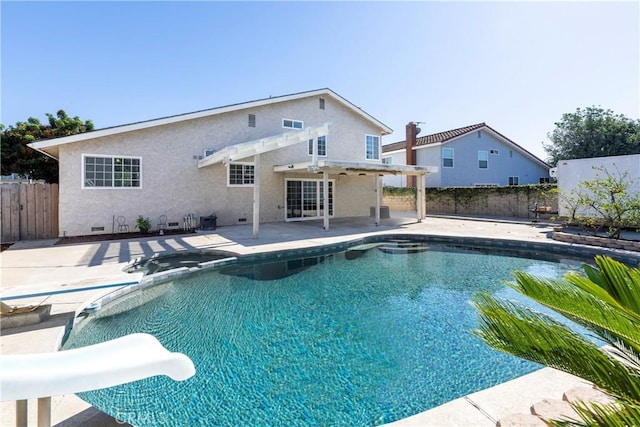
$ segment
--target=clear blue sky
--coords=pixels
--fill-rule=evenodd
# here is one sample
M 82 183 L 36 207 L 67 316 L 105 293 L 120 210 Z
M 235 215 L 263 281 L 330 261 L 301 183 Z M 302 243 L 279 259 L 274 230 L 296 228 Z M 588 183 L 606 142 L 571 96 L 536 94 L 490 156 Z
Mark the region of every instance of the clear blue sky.
M 546 159 L 542 144 L 564 114 L 593 104 L 637 120 L 640 114 L 640 10 L 638 2 L 180 2 L 13 2 L 1 1 L 1 122 L 8 126 L 35 116 L 45 121 L 45 114 L 63 109 L 70 115 L 91 120 L 101 128 L 291 93 L 329 87 L 395 130 L 385 143 L 404 140 L 404 125 L 410 121 L 422 121 L 423 135 L 483 121 L 538 156 Z

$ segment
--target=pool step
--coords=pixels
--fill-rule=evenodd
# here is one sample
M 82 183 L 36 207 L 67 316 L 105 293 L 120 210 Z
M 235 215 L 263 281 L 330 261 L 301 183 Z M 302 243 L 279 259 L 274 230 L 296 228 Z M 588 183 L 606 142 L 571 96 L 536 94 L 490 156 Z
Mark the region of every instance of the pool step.
M 385 253 L 392 254 L 409 254 L 425 252 L 429 249 L 427 245 L 423 242 L 417 242 L 409 240 L 391 240 L 378 247 L 379 250 Z
M 347 249 L 345 253 L 345 259 L 350 260 L 356 259 L 360 257 L 369 250 L 381 245 L 381 243 L 372 243 L 368 244 L 363 244 L 351 247 L 352 248 Z

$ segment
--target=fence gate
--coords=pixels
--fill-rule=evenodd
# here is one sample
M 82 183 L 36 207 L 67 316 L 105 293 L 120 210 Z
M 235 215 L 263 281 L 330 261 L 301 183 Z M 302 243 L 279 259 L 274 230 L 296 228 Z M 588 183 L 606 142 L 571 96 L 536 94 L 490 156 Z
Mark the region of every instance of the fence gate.
M 58 184 L 30 183 L 1 183 L 0 188 L 1 192 L 0 215 L 1 239 L 2 243 L 10 243 L 22 240 L 28 240 L 58 237 Z

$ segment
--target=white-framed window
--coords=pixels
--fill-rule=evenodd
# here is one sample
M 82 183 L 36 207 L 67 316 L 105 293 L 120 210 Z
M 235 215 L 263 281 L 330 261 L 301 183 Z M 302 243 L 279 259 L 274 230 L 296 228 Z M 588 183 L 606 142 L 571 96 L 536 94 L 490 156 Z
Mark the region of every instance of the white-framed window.
M 493 155 L 499 155 L 499 149 L 493 149 L 489 150 L 489 153 Z
M 539 183 L 542 184 L 549 184 L 551 181 L 549 177 L 542 177 L 540 178 L 539 179 Z
M 366 150 L 365 154 L 367 160 L 380 160 L 380 136 L 374 135 L 365 135 L 365 150 Z
M 326 157 L 327 155 L 327 145 L 326 136 L 319 136 L 317 139 L 317 147 L 318 151 L 317 155 L 321 157 Z M 308 153 L 309 155 L 313 155 L 313 150 L 314 140 L 309 138 L 308 143 Z
M 282 124 L 283 128 L 298 129 L 303 129 L 304 125 L 303 121 L 298 120 L 286 119 L 282 118 Z
M 383 157 L 382 159 L 382 163 L 387 165 L 392 164 L 392 157 Z
M 519 177 L 517 176 L 509 176 L 508 180 L 509 184 L 508 185 L 512 186 L 519 185 Z
M 323 180 L 319 179 L 285 179 L 285 201 L 286 221 L 297 221 L 322 218 L 327 208 L 330 217 L 334 217 L 334 198 L 335 180 L 328 180 L 328 206 L 324 206 L 324 187 Z
M 452 148 L 442 148 L 442 166 L 445 168 L 450 168 L 454 167 L 454 149 Z
M 231 187 L 254 186 L 254 175 L 255 167 L 253 163 L 243 162 L 228 163 L 228 186 Z
M 142 184 L 141 177 L 141 157 L 117 156 L 93 155 L 82 155 L 82 165 L 83 183 L 82 188 L 141 188 Z
M 488 158 L 489 156 L 487 151 L 478 151 L 478 167 L 482 169 L 487 169 L 488 167 Z

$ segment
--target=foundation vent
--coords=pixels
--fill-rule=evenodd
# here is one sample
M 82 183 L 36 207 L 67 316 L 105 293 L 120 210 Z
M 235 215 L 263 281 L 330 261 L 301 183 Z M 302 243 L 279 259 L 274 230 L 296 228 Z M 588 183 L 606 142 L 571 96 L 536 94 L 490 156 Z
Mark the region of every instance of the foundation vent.
M 101 227 L 91 227 L 91 231 L 93 232 L 100 231 L 104 231 L 104 226 L 99 226 Z

